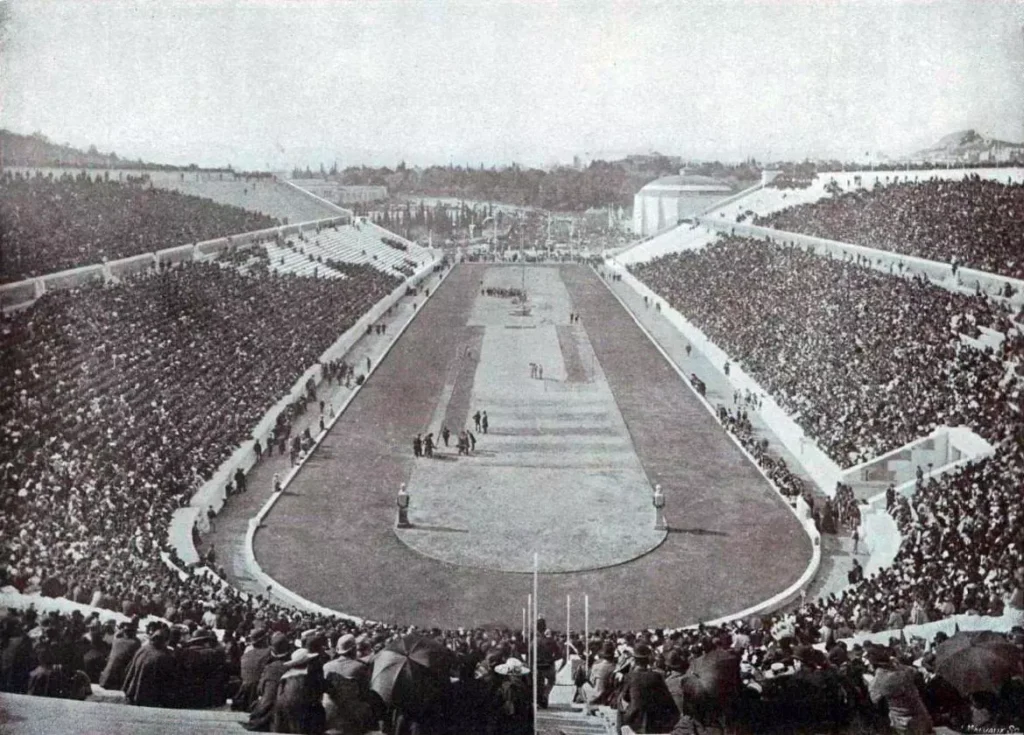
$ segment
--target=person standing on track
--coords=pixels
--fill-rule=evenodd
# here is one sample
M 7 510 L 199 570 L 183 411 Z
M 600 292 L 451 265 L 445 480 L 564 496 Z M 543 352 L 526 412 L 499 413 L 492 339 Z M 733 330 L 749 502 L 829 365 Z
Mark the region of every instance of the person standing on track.
M 474 421 L 476 430 L 479 431 L 481 430 L 481 412 L 478 410 L 473 416 Z
M 488 434 L 488 429 L 489 423 L 486 411 L 482 411 L 482 416 L 480 421 L 480 425 L 484 434 Z

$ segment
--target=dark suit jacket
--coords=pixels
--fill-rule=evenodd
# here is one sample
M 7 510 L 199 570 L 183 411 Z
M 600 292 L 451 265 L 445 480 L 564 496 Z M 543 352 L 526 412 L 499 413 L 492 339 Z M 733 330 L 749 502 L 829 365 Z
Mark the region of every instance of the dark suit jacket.
M 628 675 L 624 685 L 622 697 L 627 706 L 623 715 L 623 724 L 628 725 L 637 733 L 665 733 L 671 731 L 679 717 L 679 712 L 661 674 L 649 669 L 634 668 Z
M 139 639 L 133 636 L 129 637 L 118 634 L 113 641 L 106 665 L 99 678 L 98 684 L 105 689 L 119 690 L 123 685 L 125 673 L 135 654 L 142 647 Z

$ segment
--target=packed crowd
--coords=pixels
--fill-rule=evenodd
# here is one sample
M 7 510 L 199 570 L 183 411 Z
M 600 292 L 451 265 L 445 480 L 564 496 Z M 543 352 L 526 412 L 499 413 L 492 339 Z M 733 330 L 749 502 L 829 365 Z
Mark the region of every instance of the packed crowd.
M 122 691 L 131 705 L 171 708 L 232 708 L 249 731 L 358 734 L 381 730 L 392 735 L 477 732 L 489 735 L 533 733 L 532 688 L 536 677 L 538 705 L 546 709 L 554 682 L 563 667 L 569 666 L 577 701 L 588 714 L 605 705 L 637 733 L 762 732 L 882 732 L 887 722 L 911 732 L 928 732 L 932 722 L 976 732 L 982 727 L 1010 729 L 1024 724 L 1024 681 L 1020 670 L 1024 630 L 977 636 L 939 634 L 930 642 L 914 637 L 891 638 L 887 644 L 846 644 L 842 624 L 813 624 L 800 614 L 769 621 L 756 617 L 724 625 L 638 631 L 595 630 L 586 638 L 577 632 L 554 633 L 540 618 L 535 657 L 526 631 L 417 629 L 210 603 L 198 616 L 175 622 L 129 619 L 117 624 L 91 616 L 11 611 L 0 623 L 0 691 L 83 699 L 97 686 Z M 1007 662 L 983 675 L 954 661 L 964 642 L 991 647 Z M 402 674 L 405 660 L 418 662 Z
M 30 309 L 4 317 L 0 339 L 0 583 L 66 597 L 114 610 L 161 614 L 173 619 L 196 604 L 189 587 L 161 562 L 170 517 L 249 435 L 264 414 L 329 345 L 398 282 L 368 267 L 361 278 L 342 281 L 273 275 L 249 276 L 215 264 L 190 263 L 122 283 L 47 294 Z
M 795 206 L 755 219 L 754 224 L 892 251 L 1024 279 L 1024 262 L 1019 245 L 1024 233 L 1024 185 L 980 179 L 976 175 L 962 181 L 936 180 L 900 183 L 868 190 L 857 190 L 811 203 Z
M 896 642 L 873 653 L 848 649 L 836 641 L 857 631 L 880 631 L 958 613 L 999 614 L 1005 598 L 1021 585 L 1023 523 L 1018 505 L 1024 458 L 1015 444 L 951 477 L 921 482 L 910 513 L 898 516 L 905 540 L 893 567 L 857 581 L 843 594 L 804 604 L 792 615 L 674 631 L 598 631 L 588 640 L 545 635 L 537 660 L 529 664 L 522 633 L 509 631 L 417 631 L 444 647 L 448 682 L 430 707 L 416 711 L 375 699 L 366 681 L 374 660 L 415 630 L 382 624 L 360 624 L 287 610 L 233 589 L 215 577 L 180 572 L 162 559 L 169 516 L 240 442 L 267 409 L 361 313 L 398 284 L 370 267 L 353 283 L 259 273 L 248 276 L 215 264 L 190 264 L 114 286 L 51 294 L 3 322 L 0 394 L 0 582 L 137 616 L 157 614 L 142 643 L 129 623 L 120 631 L 77 616 L 8 615 L 0 625 L 0 690 L 77 697 L 86 691 L 78 671 L 105 688 L 122 688 L 132 703 L 192 707 L 231 705 L 248 712 L 251 729 L 318 733 L 332 721 L 344 732 L 364 732 L 383 723 L 391 732 L 533 732 L 524 698 L 532 674 L 549 683 L 556 660 L 569 649 L 584 652 L 591 666 L 588 701 L 615 704 L 635 730 L 670 723 L 681 732 L 727 716 L 758 723 L 757 732 L 786 727 L 792 718 L 876 717 L 863 673 L 892 666 L 890 658 L 918 660 L 926 677 L 928 646 Z M 1024 435 L 992 358 L 958 344 L 956 335 L 1006 318 L 986 301 L 938 292 L 919 282 L 896 280 L 850 263 L 822 260 L 795 250 L 731 240 L 697 255 L 674 256 L 639 268 L 640 275 L 736 358 L 822 442 L 851 462 L 927 432 L 935 423 L 968 423 L 995 442 Z M 734 661 L 739 682 L 728 707 L 685 694 L 685 673 L 722 656 Z M 781 487 L 798 494 L 803 484 L 753 436 L 746 407 L 719 415 Z M 640 689 L 657 686 L 665 682 L 664 719 L 648 717 Z M 1012 720 L 1011 690 L 989 705 L 994 722 Z M 962 691 L 953 718 L 978 708 Z M 335 362 L 325 371 L 343 380 L 352 368 Z M 847 503 L 837 496 L 835 516 L 842 519 Z M 825 644 L 827 657 L 808 650 L 811 643 Z
M 982 297 L 965 297 L 916 281 L 885 275 L 848 261 L 820 258 L 798 249 L 738 239 L 725 239 L 701 252 L 676 254 L 635 267 L 635 272 L 737 360 L 839 464 L 849 466 L 918 439 L 940 424 L 969 426 L 998 447 L 996 456 L 939 479 L 918 478 L 919 492 L 911 503 L 894 495 L 890 511 L 903 530 L 903 543 L 893 565 L 848 587 L 841 595 L 811 603 L 805 609 L 810 619 L 855 631 L 877 631 L 964 613 L 999 615 L 1005 601 L 1022 583 L 1024 522 L 1016 506 L 1024 465 L 1018 438 L 1024 434 L 1017 385 L 998 356 L 963 344 L 958 337 L 982 324 L 1005 328 L 1006 314 Z M 849 526 L 859 512 L 849 488 L 839 488 L 831 512 L 836 522 Z
M 1016 388 L 1000 385 L 1006 369 L 993 355 L 964 347 L 958 335 L 977 336 L 979 325 L 1006 331 L 1009 315 L 984 296 L 966 296 L 940 289 L 919 280 L 897 278 L 845 260 L 821 258 L 802 249 L 727 237 L 704 251 L 677 253 L 634 266 L 634 273 L 691 320 L 750 373 L 838 464 L 847 467 L 896 448 L 927 433 L 940 424 L 969 424 L 995 443 L 1006 436 L 1007 396 Z
M 727 430 L 737 438 L 783 495 L 790 497 L 802 496 L 813 506 L 813 496 L 809 488 L 799 476 L 790 469 L 783 458 L 774 456 L 769 450 L 769 443 L 767 439 L 759 438 L 755 433 L 745 408 L 734 413 L 723 406 L 718 406 L 718 419 Z
M 129 179 L 124 182 L 94 179 L 84 175 L 55 177 L 38 175 L 31 177 L 6 173 L 0 180 L 0 282 L 14 281 L 72 268 L 275 226 L 277 221 L 258 213 L 216 203 L 211 200 L 151 187 L 146 179 Z

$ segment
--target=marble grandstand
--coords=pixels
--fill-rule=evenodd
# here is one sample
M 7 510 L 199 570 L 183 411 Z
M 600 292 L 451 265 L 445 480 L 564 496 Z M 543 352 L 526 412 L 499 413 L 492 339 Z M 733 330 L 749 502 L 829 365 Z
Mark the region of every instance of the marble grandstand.
M 768 454 L 775 489 L 792 476 L 782 455 L 811 483 L 794 482 L 789 496 L 809 531 L 847 538 L 856 527 L 870 554 L 869 574 L 806 599 L 793 595 L 774 608 L 697 627 L 596 631 L 588 640 L 567 630 L 554 635 L 550 661 L 611 659 L 626 668 L 650 645 L 663 672 L 679 659 L 698 669 L 720 653 L 735 670 L 737 688 L 711 706 L 696 695 L 678 696 L 676 719 L 721 727 L 725 720 L 757 732 L 870 730 L 879 724 L 855 644 L 881 643 L 866 659 L 911 661 L 934 679 L 935 632 L 999 629 L 1020 649 L 1022 571 L 1020 493 L 1024 464 L 1021 448 L 1021 282 L 987 272 L 971 280 L 970 262 L 927 261 L 862 242 L 831 243 L 827 230 L 801 238 L 748 220 L 824 200 L 838 188 L 866 189 L 933 177 L 958 182 L 974 172 L 825 173 L 804 188 L 761 187 L 634 247 L 601 266 L 608 285 L 643 328 L 670 330 L 705 360 L 694 384 L 709 385 L 722 422 L 759 461 Z M 298 671 L 329 649 L 371 655 L 410 632 L 406 625 L 330 617 L 321 608 L 290 609 L 279 596 L 240 593 L 226 583 L 213 558 L 189 567 L 166 534 L 168 519 L 200 485 L 223 483 L 214 468 L 232 463 L 236 446 L 251 447 L 250 426 L 291 385 L 285 421 L 316 427 L 307 412 L 332 386 L 331 372 L 306 373 L 306 362 L 379 362 L 392 343 L 374 342 L 370 353 L 353 350 L 357 337 L 386 313 L 403 330 L 446 273 L 436 254 L 364 220 L 349 221 L 312 200 L 291 199 L 279 182 L 178 180 L 154 184 L 213 192 L 227 203 L 337 219 L 194 247 L 180 268 L 153 267 L 71 293 L 47 294 L 25 312 L 5 317 L 5 357 L 13 371 L 0 382 L 5 431 L 0 436 L 0 498 L 7 518 L 40 518 L 32 534 L 11 530 L 0 543 L 5 602 L 52 607 L 54 598 L 76 598 L 78 612 L 121 621 L 147 615 L 150 652 L 168 632 L 184 672 L 217 683 L 195 697 L 175 699 L 171 705 L 191 709 L 220 706 L 239 693 L 245 639 L 263 646 L 269 626 L 283 634 Z M 0 643 L 25 659 L 0 690 L 18 691 L 60 678 L 48 668 L 60 655 L 74 669 L 85 637 L 113 661 L 130 635 L 75 617 L 67 606 L 55 617 L 9 613 Z M 477 665 L 531 655 L 520 631 L 431 630 L 452 652 L 458 696 L 430 716 L 466 725 L 462 709 L 488 711 L 492 703 L 471 688 Z M 137 422 L 147 451 L 166 465 L 146 466 L 130 484 L 116 479 L 122 460 L 103 447 L 136 440 L 112 429 Z M 44 407 L 53 383 L 86 412 L 96 431 L 72 416 L 74 432 L 56 429 Z M 575 732 L 617 731 L 615 715 L 605 709 L 599 725 L 582 715 L 548 716 L 543 726 Z M 1020 687 L 995 691 L 990 707 L 1001 726 L 1022 725 Z M 962 726 L 968 691 L 955 704 L 927 701 L 934 720 Z M 128 657 L 119 678 L 96 677 L 139 703 Z M 181 398 L 148 412 L 154 385 L 174 386 Z M 225 425 L 217 422 L 216 397 L 242 385 Z M 112 511 L 124 510 L 112 524 L 88 508 L 97 487 Z M 78 517 L 63 530 L 51 522 L 65 493 Z M 231 728 L 227 717 L 187 717 L 198 729 Z M 199 384 L 174 379 L 189 355 Z M 91 490 L 80 493 L 71 469 L 90 473 Z M 990 178 L 1020 182 L 1024 171 L 1000 169 Z M 116 369 L 134 386 L 114 399 Z M 141 732 L 160 728 L 159 716 L 138 716 Z M 815 694 L 787 683 L 804 680 L 817 671 Z M 104 579 L 103 563 L 114 563 L 125 579 Z M 189 293 L 181 324 L 168 311 Z M 73 352 L 88 336 L 104 348 Z M 97 455 L 77 456 L 76 436 Z M 119 716 L 105 708 L 98 721 L 115 724 Z M 62 570 L 52 548 L 74 561 Z M 19 698 L 10 710 L 27 713 L 32 707 Z M 70 367 L 45 356 L 68 353 Z M 191 524 L 207 502 L 200 497 Z

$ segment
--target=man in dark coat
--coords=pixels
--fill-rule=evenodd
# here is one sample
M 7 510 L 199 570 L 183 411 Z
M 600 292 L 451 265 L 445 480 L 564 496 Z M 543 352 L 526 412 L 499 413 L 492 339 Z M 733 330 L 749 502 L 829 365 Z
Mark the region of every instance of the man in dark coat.
M 180 674 L 179 695 L 179 706 L 191 708 L 218 707 L 224 705 L 226 698 L 227 668 L 224 650 L 218 643 L 215 633 L 207 628 L 200 628 L 193 635 L 186 646 L 178 652 L 178 662 Z
M 678 720 L 679 712 L 661 674 L 649 668 L 652 658 L 651 647 L 643 642 L 635 645 L 633 666 L 627 676 L 623 687 L 622 698 L 626 706 L 623 716 L 623 725 L 628 725 L 637 733 L 661 733 L 670 732 Z
M 136 637 L 137 624 L 132 620 L 122 622 L 118 625 L 119 629 L 113 641 L 106 665 L 99 678 L 98 685 L 105 689 L 118 690 L 123 686 L 125 673 L 135 654 L 141 648 L 141 641 Z
M 273 731 L 277 733 L 301 733 L 307 735 L 319 735 L 325 731 L 326 717 L 322 702 L 325 687 L 322 656 L 319 652 L 305 648 L 300 648 L 294 652 L 286 670 L 279 680 L 276 700 L 274 706 Z
M 287 635 L 281 632 L 275 632 L 270 638 L 270 655 L 261 675 L 256 692 L 258 699 L 251 712 L 248 722 L 242 724 L 247 730 L 254 731 L 269 732 L 271 728 L 279 681 L 287 670 L 293 647 Z
M 82 656 L 83 670 L 89 678 L 90 682 L 97 683 L 104 668 L 110 652 L 110 645 L 104 640 L 102 628 L 98 625 L 89 630 L 87 647 Z
M 336 647 L 338 657 L 324 665 L 323 670 L 328 697 L 327 720 L 331 729 L 345 735 L 360 735 L 376 728 L 378 720 L 384 713 L 375 708 L 374 696 L 370 689 L 371 670 L 369 665 L 358 659 L 357 643 L 354 634 L 345 634 L 339 638 Z
M 57 698 L 66 698 L 71 696 L 74 672 L 67 669 L 57 661 L 56 648 L 47 641 L 43 640 L 36 647 L 34 653 L 38 666 L 31 671 L 26 692 L 30 695 Z
M 0 656 L 0 691 L 15 693 L 25 693 L 28 685 L 30 673 L 33 667 L 32 644 L 24 629 L 20 620 L 13 617 L 4 620 L 6 628 L 5 635 L 6 643 Z
M 241 656 L 240 667 L 240 682 L 239 689 L 232 698 L 232 710 L 248 712 L 257 699 L 258 695 L 258 687 L 264 668 L 270 659 L 271 651 L 269 646 L 270 634 L 267 628 L 259 628 L 250 635 L 250 645 Z
M 129 703 L 139 706 L 158 707 L 174 707 L 178 689 L 177 662 L 172 652 L 168 649 L 169 631 L 162 626 L 151 632 L 148 642 L 139 649 L 133 658 L 125 674 L 123 689 Z

